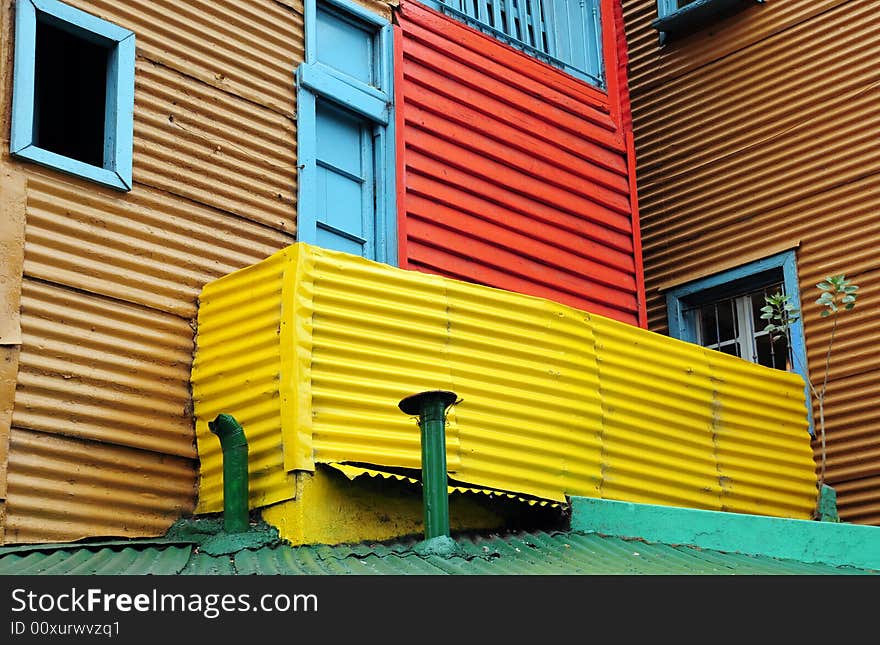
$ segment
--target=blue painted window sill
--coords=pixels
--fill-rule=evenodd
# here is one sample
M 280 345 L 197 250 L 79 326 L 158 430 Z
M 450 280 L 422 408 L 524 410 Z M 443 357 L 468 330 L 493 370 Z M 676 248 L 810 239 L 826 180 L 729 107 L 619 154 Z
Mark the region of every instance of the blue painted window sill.
M 660 17 L 650 24 L 660 32 L 661 43 L 670 37 L 688 34 L 698 30 L 709 24 L 730 16 L 750 5 L 762 4 L 765 0 L 696 0 L 677 10 Z

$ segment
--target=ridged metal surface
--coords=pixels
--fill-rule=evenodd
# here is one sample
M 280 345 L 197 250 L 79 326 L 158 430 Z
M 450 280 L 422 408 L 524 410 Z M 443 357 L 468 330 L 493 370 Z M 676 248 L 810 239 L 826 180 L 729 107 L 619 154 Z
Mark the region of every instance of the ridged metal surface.
M 290 236 L 191 202 L 183 202 L 165 193 L 140 186 L 124 200 L 106 191 L 96 190 L 81 183 L 31 171 L 28 182 L 28 223 L 26 234 L 25 275 L 189 318 L 195 316 L 197 293 L 206 282 L 266 257 L 292 240 Z
M 329 463 L 329 466 L 343 473 L 351 480 L 361 477 L 367 477 L 403 481 L 415 485 L 422 485 L 418 479 L 393 472 L 354 466 L 349 464 Z M 558 507 L 562 504 L 541 500 L 521 497 L 514 494 L 497 491 L 493 489 L 458 486 L 453 481 L 447 488 L 448 494 L 458 493 L 494 496 L 501 499 L 508 498 L 533 506 L 543 506 Z
M 294 115 L 294 87 L 292 75 L 296 63 L 303 60 L 303 31 L 301 2 L 296 9 L 274 0 L 194 0 L 182 3 L 165 0 L 71 0 L 70 4 L 136 32 L 138 55 L 258 104 L 270 107 L 279 114 Z
M 173 512 L 191 506 L 194 448 L 188 384 L 198 292 L 206 282 L 264 258 L 292 241 L 295 231 L 296 153 L 294 68 L 303 58 L 302 5 L 267 0 L 173 3 L 164 1 L 73 0 L 72 5 L 136 32 L 137 48 L 134 129 L 134 189 L 124 194 L 26 163 L 10 162 L 27 180 L 22 345 L 13 419 L 16 428 L 54 435 L 40 446 L 46 467 L 34 469 L 23 444 L 9 462 L 9 481 L 19 483 L 10 494 L 6 540 L 37 541 L 100 535 L 152 535 L 174 519 Z M 90 449 L 102 454 L 101 463 L 129 457 L 132 471 L 148 473 L 136 481 L 141 498 L 134 511 L 126 497 L 115 522 L 108 514 L 115 474 L 98 482 L 93 461 L 84 461 L 84 479 L 62 496 L 56 489 L 81 466 L 71 461 L 74 452 L 84 459 Z M 3 61 L 12 61 L 9 34 L 14 3 L 3 3 Z M 178 470 L 167 478 L 153 472 L 163 460 Z M 58 517 L 49 518 L 33 491 L 47 491 L 43 504 Z M 3 87 L 11 87 L 11 67 L 1 68 Z
M 64 542 L 95 535 L 135 537 L 149 535 L 161 535 L 182 514 L 190 511 L 193 507 L 195 476 L 193 462 L 188 459 L 102 443 L 67 438 L 45 433 L 13 428 L 11 433 L 8 474 L 8 497 L 5 539 L 6 543 Z
M 19 363 L 18 382 L 12 424 L 17 427 L 185 457 L 195 457 L 191 425 L 184 410 L 189 397 L 189 364 L 192 351 L 192 331 L 187 320 L 27 279 L 23 285 L 22 305 L 24 338 Z
M 0 554 L 0 575 L 114 574 L 193 575 L 605 575 L 868 575 L 877 573 L 867 570 L 753 556 L 571 532 L 533 531 L 500 536 L 458 537 L 457 542 L 463 555 L 447 558 L 415 552 L 413 540 L 386 544 L 287 547 L 277 546 L 240 550 L 232 556 L 213 557 L 184 546 L 145 546 L 90 548 Z
M 610 109 L 608 96 L 468 28 L 459 22 L 412 3 L 404 3 L 399 14 L 403 68 L 397 90 L 402 127 L 404 170 L 402 264 L 416 269 L 547 298 L 636 324 L 638 310 L 630 197 L 623 134 Z
M 880 525 L 880 498 L 876 492 L 880 487 L 880 476 L 874 476 L 837 483 L 834 486 L 838 499 L 838 510 L 840 517 L 846 521 L 862 524 Z
M 880 191 L 876 188 L 880 164 L 875 137 L 880 128 L 880 78 L 875 67 L 880 48 L 880 18 L 873 3 L 799 0 L 755 6 L 686 39 L 659 47 L 650 21 L 657 14 L 654 0 L 625 1 L 638 164 L 638 180 L 650 329 L 666 331 L 665 301 L 657 286 L 706 276 L 784 247 L 796 248 L 810 372 L 814 381 L 822 381 L 830 322 L 819 317 L 815 284 L 829 274 L 844 272 L 864 288 L 856 310 L 841 319 L 835 342 L 827 405 L 828 482 L 844 491 L 838 498 L 844 520 L 876 524 L 876 511 L 864 509 L 865 484 L 879 496 L 880 440 L 876 403 L 880 398 L 880 363 L 864 339 L 875 337 L 880 321 L 874 283 L 880 274 Z M 850 490 L 860 490 L 852 502 L 846 500 Z
M 295 230 L 296 171 L 296 130 L 294 120 L 269 108 L 238 97 L 142 58 L 137 65 L 136 77 L 133 178 L 136 183 L 149 185 L 189 199 L 293 234 Z M 292 76 L 294 67 L 291 63 L 288 73 Z M 291 77 L 286 83 L 293 87 Z
M 0 555 L 0 575 L 175 575 L 181 571 L 191 556 L 191 548 L 187 546 L 173 547 L 141 547 L 135 546 L 115 549 L 109 547 L 96 549 L 84 548 L 59 549 L 48 552 L 33 551 L 23 554 Z
M 804 398 L 798 377 L 651 333 L 633 333 L 629 327 L 596 317 L 593 322 L 598 354 L 600 396 L 603 408 L 602 444 L 604 469 L 600 495 L 605 498 L 786 517 L 803 517 L 815 499 L 815 482 L 805 428 Z
M 220 511 L 223 507 L 222 456 L 219 441 L 206 425 L 220 413 L 232 413 L 245 430 L 248 442 L 249 488 L 251 506 L 259 506 L 293 498 L 295 494 L 295 479 L 284 468 L 280 436 L 283 423 L 282 379 L 284 375 L 280 338 L 283 302 L 282 291 L 288 255 L 282 251 L 254 266 L 241 270 L 207 286 L 200 299 L 196 353 L 192 371 L 192 386 L 200 469 L 198 512 Z
M 639 94 L 649 87 L 660 87 L 670 78 L 682 76 L 711 62 L 722 58 L 765 39 L 782 30 L 820 15 L 851 0 L 790 0 L 769 2 L 762 6 L 753 5 L 725 20 L 717 21 L 694 35 L 667 42 L 668 47 L 658 48 L 658 32 L 650 25 L 658 16 L 657 3 L 646 0 L 622 0 L 630 60 L 629 71 L 630 87 Z
M 217 308 L 204 310 L 199 322 L 211 336 L 204 350 L 200 340 L 193 377 L 198 428 L 219 411 L 263 421 L 254 437 L 274 458 L 263 475 L 277 477 L 312 463 L 289 458 L 309 451 L 313 462 L 353 462 L 387 467 L 420 468 L 419 435 L 413 423 L 396 408 L 399 399 L 425 389 L 451 389 L 463 400 L 450 411 L 447 427 L 447 467 L 455 482 L 562 501 L 567 494 L 794 517 L 808 517 L 815 506 L 816 488 L 800 378 L 542 299 L 386 266 L 341 253 L 298 244 L 261 263 L 208 285 L 202 297 Z M 219 492 L 220 462 L 209 453 L 202 458 L 202 488 Z M 285 325 L 282 308 L 296 311 L 297 326 Z M 212 377 L 219 386 L 213 391 L 203 384 Z

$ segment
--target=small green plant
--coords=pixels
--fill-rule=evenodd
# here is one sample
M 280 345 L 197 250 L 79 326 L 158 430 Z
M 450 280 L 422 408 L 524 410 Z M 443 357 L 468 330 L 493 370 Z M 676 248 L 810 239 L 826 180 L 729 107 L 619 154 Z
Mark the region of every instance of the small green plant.
M 825 356 L 824 371 L 820 386 L 816 387 L 810 377 L 807 366 L 801 366 L 809 389 L 817 404 L 819 415 L 819 423 L 821 446 L 821 460 L 819 482 L 819 489 L 824 484 L 826 464 L 826 438 L 824 412 L 831 358 L 831 352 L 838 324 L 838 318 L 841 312 L 852 310 L 856 305 L 858 287 L 843 274 L 827 276 L 827 278 L 815 286 L 821 291 L 821 295 L 815 302 L 823 308 L 821 312 L 822 317 L 832 317 L 831 333 Z M 778 292 L 769 296 L 765 296 L 765 306 L 761 308 L 761 319 L 768 321 L 765 330 L 770 336 L 771 342 L 775 342 L 779 339 L 788 335 L 790 328 L 800 317 L 800 311 L 791 304 L 789 296 Z M 793 360 L 798 360 L 796 355 Z

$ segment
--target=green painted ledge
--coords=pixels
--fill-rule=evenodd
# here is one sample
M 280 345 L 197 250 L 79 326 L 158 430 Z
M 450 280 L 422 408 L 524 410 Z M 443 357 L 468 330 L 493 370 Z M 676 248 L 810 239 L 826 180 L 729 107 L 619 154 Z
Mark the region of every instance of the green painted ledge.
M 571 530 L 625 538 L 635 538 L 672 545 L 688 545 L 721 551 L 827 564 L 835 566 L 850 566 L 880 571 L 880 527 L 782 518 L 654 505 L 650 505 L 582 497 L 571 497 Z

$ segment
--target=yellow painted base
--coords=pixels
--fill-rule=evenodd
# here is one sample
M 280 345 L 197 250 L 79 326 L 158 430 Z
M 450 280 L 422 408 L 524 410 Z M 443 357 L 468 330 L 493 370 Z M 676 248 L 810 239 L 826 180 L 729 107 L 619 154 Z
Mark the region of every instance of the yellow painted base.
M 378 541 L 423 534 L 423 508 L 420 488 L 402 481 L 365 477 L 350 480 L 340 472 L 319 464 L 314 473 L 298 473 L 296 499 L 283 502 L 261 509 L 263 519 L 278 530 L 281 538 L 295 545 L 356 543 L 369 540 Z M 532 507 L 517 501 L 493 499 L 480 495 L 453 493 L 449 499 L 451 531 L 498 529 L 536 523 L 544 526 L 562 517 L 560 508 Z

